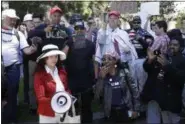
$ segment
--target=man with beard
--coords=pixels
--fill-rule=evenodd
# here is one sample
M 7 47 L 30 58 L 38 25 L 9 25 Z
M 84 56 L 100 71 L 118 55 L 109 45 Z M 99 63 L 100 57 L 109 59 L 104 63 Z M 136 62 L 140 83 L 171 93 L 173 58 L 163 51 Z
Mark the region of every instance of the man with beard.
M 75 106 L 80 109 L 77 113 L 81 112 L 81 122 L 84 123 L 92 123 L 92 115 L 91 104 L 93 97 L 93 89 L 92 89 L 94 82 L 93 62 L 93 56 L 95 52 L 95 45 L 90 41 L 85 38 L 85 33 L 84 21 L 76 21 L 74 24 L 74 28 L 73 41 L 67 42 L 67 44 L 63 51 L 67 53 L 66 68 L 66 70 L 68 74 L 69 87 L 72 93 L 77 99 Z
M 7 103 L 4 107 L 3 116 L 3 123 L 15 123 L 17 120 L 16 116 L 17 114 L 17 96 L 19 87 L 20 71 L 20 66 L 22 57 L 20 53 L 20 52 L 24 52 L 22 53 L 29 55 L 33 53 L 37 50 L 37 45 L 33 44 L 32 44 L 29 46 L 27 42 L 25 37 L 22 32 L 18 31 L 15 29 L 16 21 L 18 18 L 16 15 L 16 11 L 13 9 L 7 9 L 2 12 L 3 21 L 2 19 L 2 33 L 1 31 L 2 37 L 2 58 L 3 66 L 5 67 L 4 71 L 6 74 L 7 84 L 6 82 L 7 92 Z

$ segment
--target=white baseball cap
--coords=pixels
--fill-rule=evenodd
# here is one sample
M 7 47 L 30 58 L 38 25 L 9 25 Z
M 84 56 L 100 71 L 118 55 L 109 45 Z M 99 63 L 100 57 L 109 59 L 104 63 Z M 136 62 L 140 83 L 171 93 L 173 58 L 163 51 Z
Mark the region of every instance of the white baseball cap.
M 32 16 L 34 15 L 30 14 L 26 14 L 24 17 L 23 21 L 29 21 L 33 20 Z
M 18 19 L 20 18 L 16 15 L 16 11 L 13 9 L 6 9 L 2 11 L 2 17 L 3 19 L 7 16 L 11 18 L 15 18 Z

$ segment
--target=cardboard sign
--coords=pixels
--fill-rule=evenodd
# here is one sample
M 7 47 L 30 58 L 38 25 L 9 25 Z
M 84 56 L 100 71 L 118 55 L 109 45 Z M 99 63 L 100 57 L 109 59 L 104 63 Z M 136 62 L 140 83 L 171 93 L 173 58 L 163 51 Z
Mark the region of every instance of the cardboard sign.
M 146 3 L 141 3 L 141 7 L 140 12 L 145 13 L 152 15 L 159 15 L 160 13 L 160 3 L 158 2 L 144 2 Z

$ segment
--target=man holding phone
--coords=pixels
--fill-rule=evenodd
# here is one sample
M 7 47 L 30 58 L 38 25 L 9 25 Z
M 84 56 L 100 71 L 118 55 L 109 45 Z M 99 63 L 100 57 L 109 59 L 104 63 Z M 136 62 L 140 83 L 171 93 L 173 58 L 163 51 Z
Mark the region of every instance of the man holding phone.
M 182 93 L 184 85 L 184 80 L 185 80 L 184 76 L 185 72 L 185 59 L 182 54 L 182 49 L 184 46 L 183 39 L 180 37 L 173 37 L 170 42 L 168 51 L 169 51 L 168 55 L 167 55 L 163 53 L 159 54 L 155 54 L 152 50 L 148 49 L 148 57 L 143 66 L 145 70 L 148 74 L 148 78 L 141 95 L 142 100 L 148 105 L 147 110 L 147 123 L 161 123 L 161 121 L 164 123 L 178 123 L 180 120 L 179 113 L 181 112 L 182 108 Z

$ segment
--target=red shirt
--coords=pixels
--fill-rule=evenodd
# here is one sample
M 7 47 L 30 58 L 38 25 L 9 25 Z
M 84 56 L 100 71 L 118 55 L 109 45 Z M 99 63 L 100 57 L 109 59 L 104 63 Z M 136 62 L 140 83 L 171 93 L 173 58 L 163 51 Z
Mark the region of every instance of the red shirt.
M 47 73 L 45 69 L 41 71 L 35 73 L 34 78 L 34 89 L 35 91 L 38 104 L 38 114 L 42 114 L 41 115 L 54 117 L 55 115 L 55 114 L 51 107 L 51 100 L 52 96 L 56 93 L 56 84 L 51 75 L 52 74 Z M 66 71 L 60 68 L 59 67 L 58 72 L 59 76 L 62 82 L 65 89 L 68 93 L 71 93 L 69 89 L 68 90 L 67 75 Z

